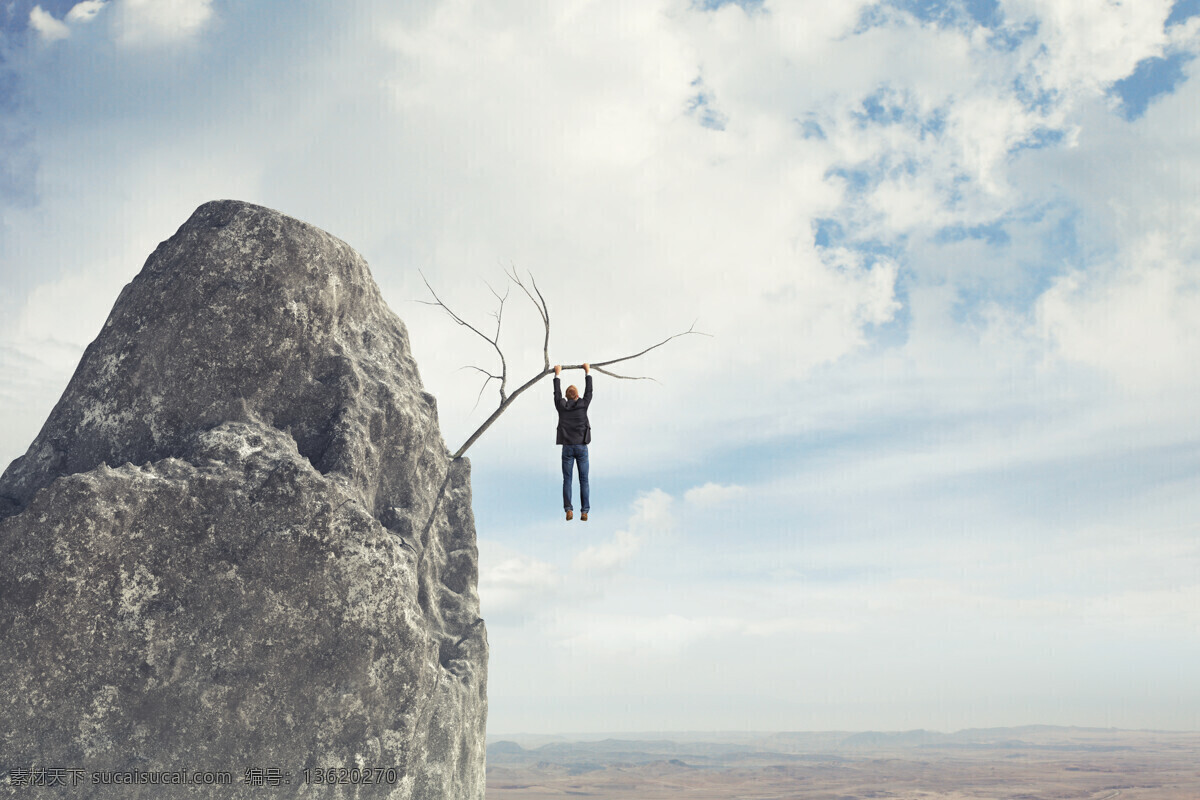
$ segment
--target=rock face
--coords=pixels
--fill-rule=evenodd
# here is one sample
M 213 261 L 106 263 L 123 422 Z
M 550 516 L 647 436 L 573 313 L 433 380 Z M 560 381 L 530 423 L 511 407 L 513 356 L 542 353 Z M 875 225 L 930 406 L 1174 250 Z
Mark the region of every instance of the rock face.
M 123 291 L 35 442 L 0 478 L 0 793 L 39 791 L 11 787 L 26 769 L 63 768 L 84 770 L 72 796 L 138 798 L 265 796 L 363 798 L 483 798 L 484 792 L 487 643 L 477 595 L 477 554 L 467 460 L 451 461 L 439 431 L 434 398 L 422 390 L 404 326 L 384 303 L 364 261 L 351 247 L 318 229 L 260 206 L 223 200 L 202 205 Z M 103 772 L 183 771 L 227 771 L 232 785 L 105 785 Z M 271 789 L 275 770 L 291 781 Z

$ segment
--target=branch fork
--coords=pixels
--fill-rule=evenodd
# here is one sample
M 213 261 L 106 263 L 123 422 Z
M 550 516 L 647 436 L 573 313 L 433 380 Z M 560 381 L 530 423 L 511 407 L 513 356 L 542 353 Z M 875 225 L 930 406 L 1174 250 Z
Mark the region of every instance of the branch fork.
M 527 273 L 528 285 L 521 278 L 514 267 L 505 271 L 506 277 L 523 291 L 536 308 L 544 326 L 543 355 L 543 369 L 510 394 L 507 390 L 508 371 L 507 362 L 500 344 L 503 311 L 511 286 L 502 295 L 489 285 L 489 289 L 498 301 L 498 308 L 492 315 L 496 321 L 495 333 L 490 336 L 465 320 L 442 301 L 423 274 L 422 278 L 434 301 L 418 300 L 423 304 L 439 307 L 459 325 L 464 326 L 484 340 L 496 351 L 500 361 L 500 371 L 498 375 L 476 365 L 467 365 L 461 369 L 472 369 L 484 375 L 485 379 L 476 400 L 476 407 L 488 385 L 494 380 L 499 382 L 499 405 L 488 418 L 453 455 L 454 460 L 460 458 L 519 396 L 553 371 L 549 359 L 550 319 L 548 306 L 531 273 Z M 590 367 L 607 376 L 624 380 L 657 380 L 651 377 L 621 375 L 603 368 L 638 358 L 680 337 L 691 335 L 711 336 L 696 330 L 694 321 L 688 330 L 675 334 L 636 353 L 605 361 L 590 363 Z M 583 364 L 561 365 L 562 369 L 583 369 Z

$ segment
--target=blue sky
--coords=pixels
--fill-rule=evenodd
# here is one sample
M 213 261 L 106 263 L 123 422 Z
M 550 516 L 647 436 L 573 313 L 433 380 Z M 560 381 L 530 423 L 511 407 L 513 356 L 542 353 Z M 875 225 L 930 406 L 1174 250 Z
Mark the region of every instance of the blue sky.
M 452 449 L 489 414 L 490 390 L 476 409 L 477 377 L 459 367 L 488 360 L 478 342 L 428 306 L 418 268 L 462 314 L 485 322 L 505 264 L 534 273 L 552 308 L 552 359 L 570 363 L 629 353 L 693 323 L 713 337 L 678 340 L 643 360 L 661 384 L 595 382 L 592 514 L 588 523 L 562 521 L 549 383 L 522 400 L 470 452 L 481 557 L 480 593 L 491 642 L 490 732 L 952 728 L 1033 723 L 1200 729 L 1200 426 L 1193 401 L 1200 386 L 1200 91 L 1193 77 L 1200 40 L 1200 5 L 1190 0 L 897 0 L 893 2 L 490 2 L 486 0 L 280 4 L 210 0 L 7 1 L 0 6 L 0 462 L 25 451 L 122 287 L 200 202 L 227 196 L 267 205 L 330 230 L 365 255 L 389 303 L 404 320 Z M 539 319 L 517 302 L 505 316 L 515 375 L 540 368 Z

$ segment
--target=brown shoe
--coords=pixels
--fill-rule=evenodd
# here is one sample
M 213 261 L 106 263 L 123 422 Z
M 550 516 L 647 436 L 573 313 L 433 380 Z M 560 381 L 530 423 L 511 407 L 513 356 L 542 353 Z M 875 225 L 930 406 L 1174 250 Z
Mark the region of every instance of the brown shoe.
M 580 517 L 581 521 L 587 521 L 588 519 L 588 512 L 582 512 Z
M 573 511 L 569 509 L 565 510 L 566 516 L 566 520 L 569 521 L 573 519 Z

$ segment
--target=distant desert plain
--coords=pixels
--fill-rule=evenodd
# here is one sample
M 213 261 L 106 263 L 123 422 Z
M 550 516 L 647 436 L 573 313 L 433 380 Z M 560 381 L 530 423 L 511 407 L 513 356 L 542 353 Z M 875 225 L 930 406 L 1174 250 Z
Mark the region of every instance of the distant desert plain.
M 487 800 L 541 800 L 545 798 L 592 798 L 602 800 L 960 800 L 1200 800 L 1200 733 L 1037 726 L 976 729 L 947 734 L 921 730 L 896 733 L 681 733 L 614 735 L 607 737 L 488 736 Z

